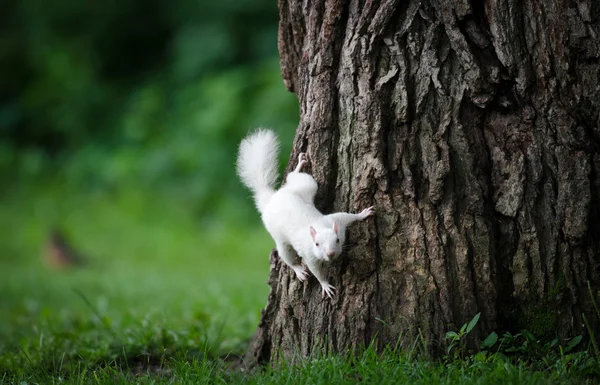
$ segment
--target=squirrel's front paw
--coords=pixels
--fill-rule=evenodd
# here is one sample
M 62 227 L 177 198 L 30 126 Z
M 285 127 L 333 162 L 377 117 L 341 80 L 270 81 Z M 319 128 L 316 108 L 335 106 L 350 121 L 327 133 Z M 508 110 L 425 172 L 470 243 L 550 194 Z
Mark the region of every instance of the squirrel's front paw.
M 304 281 L 307 279 L 308 275 L 308 274 L 305 269 L 301 267 L 294 268 L 294 270 L 297 277 L 300 281 Z
M 368 208 L 363 210 L 359 215 L 361 220 L 363 220 L 375 214 L 374 207 L 375 206 L 372 206 Z
M 326 297 L 325 296 L 326 293 L 328 297 L 332 299 L 335 295 L 334 291 L 336 290 L 335 287 L 334 287 L 328 283 L 324 282 L 321 283 L 322 289 L 322 298 Z

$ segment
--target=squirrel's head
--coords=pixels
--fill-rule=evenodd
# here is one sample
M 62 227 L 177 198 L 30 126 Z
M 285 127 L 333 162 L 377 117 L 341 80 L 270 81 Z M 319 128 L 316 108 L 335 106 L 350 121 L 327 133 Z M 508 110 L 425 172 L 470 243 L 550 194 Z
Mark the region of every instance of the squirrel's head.
M 334 222 L 332 228 L 323 229 L 317 232 L 311 225 L 310 232 L 313 242 L 313 248 L 316 256 L 321 259 L 328 261 L 340 255 L 342 251 L 343 240 L 340 240 L 337 223 Z

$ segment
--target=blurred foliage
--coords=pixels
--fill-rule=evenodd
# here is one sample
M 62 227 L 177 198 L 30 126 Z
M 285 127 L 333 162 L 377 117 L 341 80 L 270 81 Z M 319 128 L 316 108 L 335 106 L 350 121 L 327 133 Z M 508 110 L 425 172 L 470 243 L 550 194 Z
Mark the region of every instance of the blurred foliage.
M 201 216 L 213 212 L 239 215 L 238 202 L 247 201 L 248 194 L 236 180 L 234 167 L 236 148 L 242 136 L 255 126 L 270 126 L 280 131 L 285 148 L 289 148 L 297 122 L 298 110 L 296 98 L 284 89 L 279 74 L 276 38 L 278 16 L 276 4 L 266 0 L 224 0 L 217 2 L 186 0 L 161 1 L 151 0 L 143 2 L 131 0 L 85 1 L 5 0 L 0 15 L 0 170 L 3 180 L 13 182 L 2 186 L 2 191 L 49 179 L 80 192 L 91 191 L 109 193 L 122 187 L 149 189 L 182 201 Z
M 296 97 L 286 91 L 280 78 L 277 50 L 277 3 L 265 0 L 218 1 L 174 0 L 170 2 L 121 0 L 87 1 L 4 0 L 0 17 L 0 261 L 0 385 L 7 367 L 29 373 L 33 361 L 44 363 L 56 354 L 95 359 L 128 351 L 137 356 L 150 352 L 166 352 L 164 341 L 174 350 L 196 349 L 208 344 L 224 351 L 242 351 L 260 316 L 260 309 L 269 290 L 264 280 L 269 268 L 268 254 L 273 241 L 259 224 L 250 194 L 235 177 L 235 157 L 240 139 L 256 126 L 270 126 L 279 132 L 283 143 L 282 166 L 287 158 L 299 116 Z M 61 231 L 84 264 L 58 268 L 54 232 Z

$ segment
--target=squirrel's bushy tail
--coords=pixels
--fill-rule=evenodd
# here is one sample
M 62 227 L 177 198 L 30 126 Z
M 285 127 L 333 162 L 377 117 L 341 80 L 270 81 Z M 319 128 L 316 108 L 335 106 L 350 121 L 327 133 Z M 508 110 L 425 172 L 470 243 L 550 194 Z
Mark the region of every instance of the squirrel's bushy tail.
M 275 186 L 278 176 L 278 163 L 279 141 L 275 133 L 269 129 L 259 128 L 255 132 L 243 139 L 240 145 L 237 162 L 237 171 L 243 183 L 253 192 L 257 208 L 261 213 L 275 191 Z

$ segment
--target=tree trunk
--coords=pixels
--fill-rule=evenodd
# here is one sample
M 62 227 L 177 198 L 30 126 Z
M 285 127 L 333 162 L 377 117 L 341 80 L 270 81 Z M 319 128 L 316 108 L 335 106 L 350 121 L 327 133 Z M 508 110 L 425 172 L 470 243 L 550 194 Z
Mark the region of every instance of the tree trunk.
M 315 204 L 322 212 L 353 211 L 375 204 L 376 218 L 353 225 L 347 235 L 352 247 L 330 266 L 328 275 L 339 293 L 334 300 L 322 299 L 318 282 L 312 277 L 306 284 L 298 281 L 292 271 L 272 254 L 268 303 L 246 359 L 251 363 L 262 363 L 280 357 L 306 356 L 315 349 L 337 353 L 375 341 L 380 347 L 387 343 L 413 341 L 418 332 L 431 351 L 440 349 L 446 331 L 455 330 L 481 311 L 481 318 L 471 337 L 475 340 L 495 331 L 527 329 L 539 337 L 579 335 L 586 332 L 581 313 L 594 318 L 587 282 L 596 294 L 600 286 L 600 225 L 599 221 L 600 169 L 600 5 L 597 1 L 511 0 L 392 0 L 386 1 L 280 0 L 279 46 L 284 83 L 299 97 L 301 116 L 288 171 L 301 151 L 308 152 L 310 172 L 320 185 Z

